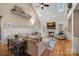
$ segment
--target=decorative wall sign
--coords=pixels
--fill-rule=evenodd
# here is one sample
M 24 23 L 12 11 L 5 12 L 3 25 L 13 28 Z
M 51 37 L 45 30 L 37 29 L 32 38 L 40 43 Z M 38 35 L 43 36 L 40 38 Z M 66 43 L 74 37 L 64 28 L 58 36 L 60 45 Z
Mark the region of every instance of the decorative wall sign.
M 29 19 L 33 18 L 31 16 L 31 15 L 25 13 L 25 11 L 23 11 L 21 7 L 15 5 L 13 9 L 11 11 L 12 13 L 25 17 Z

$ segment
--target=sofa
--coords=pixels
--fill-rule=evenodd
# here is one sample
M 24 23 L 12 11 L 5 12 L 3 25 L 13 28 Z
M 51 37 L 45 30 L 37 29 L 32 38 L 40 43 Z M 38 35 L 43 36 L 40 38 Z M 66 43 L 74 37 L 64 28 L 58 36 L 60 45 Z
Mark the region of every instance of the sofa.
M 41 56 L 48 47 L 48 45 L 49 41 L 40 40 L 40 38 L 34 38 L 36 37 L 32 38 L 28 38 L 27 40 L 27 43 L 26 48 L 27 46 L 26 53 L 27 53 L 32 56 Z M 38 41 L 37 42 L 37 40 L 38 40 Z
M 25 52 L 30 55 L 33 56 L 41 56 L 44 52 L 47 48 L 48 50 L 48 46 L 49 42 L 48 38 L 42 37 L 39 35 L 35 35 L 31 36 L 32 35 L 28 36 L 22 36 L 21 39 L 25 39 L 26 41 L 26 45 L 25 43 L 26 48 Z M 14 35 L 12 35 L 7 38 L 14 38 Z

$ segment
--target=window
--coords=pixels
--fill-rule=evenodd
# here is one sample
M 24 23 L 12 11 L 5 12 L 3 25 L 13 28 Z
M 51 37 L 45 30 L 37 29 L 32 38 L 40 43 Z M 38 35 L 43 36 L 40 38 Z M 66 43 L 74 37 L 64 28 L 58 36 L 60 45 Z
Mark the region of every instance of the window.
M 58 11 L 60 12 L 64 11 L 64 3 L 59 3 L 58 6 Z
M 40 10 L 41 9 L 37 9 L 37 12 L 39 16 L 42 16 L 42 14 Z

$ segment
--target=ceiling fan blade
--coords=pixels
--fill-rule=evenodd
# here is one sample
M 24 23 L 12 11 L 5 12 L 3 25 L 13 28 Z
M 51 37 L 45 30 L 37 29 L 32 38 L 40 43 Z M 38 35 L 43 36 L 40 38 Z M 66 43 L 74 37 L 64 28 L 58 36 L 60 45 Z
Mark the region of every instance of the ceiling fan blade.
M 40 3 L 35 7 L 41 7 L 41 9 L 44 9 L 44 5 L 45 7 L 49 7 L 49 4 Z
M 44 3 L 39 3 L 42 5 L 44 5 Z
M 44 5 L 44 6 L 49 7 L 49 5 L 45 4 Z

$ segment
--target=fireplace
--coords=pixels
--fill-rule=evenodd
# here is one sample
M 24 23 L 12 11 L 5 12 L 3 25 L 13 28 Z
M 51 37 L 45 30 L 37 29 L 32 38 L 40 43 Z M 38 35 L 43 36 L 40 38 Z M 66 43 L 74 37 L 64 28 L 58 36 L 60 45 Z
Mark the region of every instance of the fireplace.
M 49 36 L 54 36 L 54 32 L 49 32 Z
M 54 36 L 56 32 L 56 22 L 54 22 L 51 20 L 47 22 L 47 27 L 48 35 L 50 36 Z

